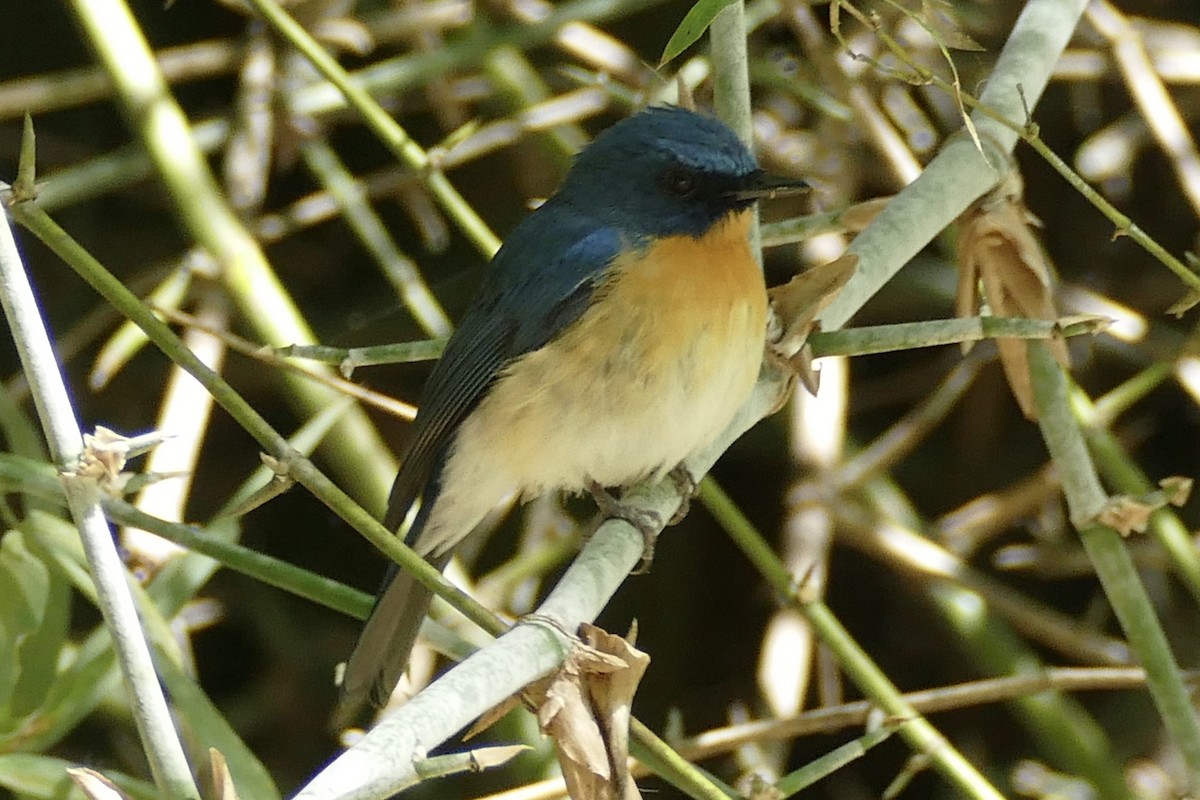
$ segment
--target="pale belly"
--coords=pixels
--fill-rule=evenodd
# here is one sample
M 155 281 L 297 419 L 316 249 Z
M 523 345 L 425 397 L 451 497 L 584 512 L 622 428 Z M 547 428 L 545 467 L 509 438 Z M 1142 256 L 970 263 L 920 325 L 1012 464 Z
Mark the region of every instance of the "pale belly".
M 704 279 L 673 282 L 645 272 L 614 283 L 606 301 L 595 305 L 551 344 L 514 362 L 463 424 L 443 475 L 443 489 L 421 538 L 422 550 L 435 553 L 454 544 L 498 502 L 514 491 L 530 497 L 552 490 L 582 491 L 591 480 L 605 486 L 622 486 L 649 476 L 660 476 L 716 439 L 751 392 L 762 364 L 767 301 L 761 275 L 745 251 L 731 254 L 709 247 L 700 256 L 711 263 L 688 263 L 689 275 Z M 665 284 L 676 286 L 668 295 L 645 296 Z

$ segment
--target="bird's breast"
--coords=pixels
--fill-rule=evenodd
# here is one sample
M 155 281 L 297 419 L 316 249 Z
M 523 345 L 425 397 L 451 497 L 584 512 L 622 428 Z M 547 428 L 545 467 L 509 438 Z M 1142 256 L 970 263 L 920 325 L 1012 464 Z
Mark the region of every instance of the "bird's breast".
M 750 394 L 762 364 L 767 307 L 764 280 L 747 240 L 750 217 L 748 212 L 729 217 L 700 238 L 684 236 L 659 239 L 618 258 L 587 311 L 548 344 L 511 362 L 460 429 L 447 470 L 446 485 L 493 495 L 503 486 L 530 495 L 553 489 L 582 490 L 589 479 L 613 487 L 651 475 L 660 475 L 715 440 Z

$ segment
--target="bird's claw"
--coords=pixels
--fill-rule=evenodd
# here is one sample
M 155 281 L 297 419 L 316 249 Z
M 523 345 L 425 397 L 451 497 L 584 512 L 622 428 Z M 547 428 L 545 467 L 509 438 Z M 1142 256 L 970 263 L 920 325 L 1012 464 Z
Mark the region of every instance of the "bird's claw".
M 673 526 L 686 517 L 689 512 L 692 497 L 696 494 L 698 484 L 695 478 L 685 464 L 680 463 L 668 473 L 681 497 L 680 504 L 666 525 Z
M 661 515 L 651 510 L 629 506 L 618 500 L 602 486 L 594 481 L 588 481 L 587 488 L 600 510 L 600 522 L 608 518 L 622 519 L 638 530 L 643 538 L 643 553 L 639 564 L 630 574 L 636 575 L 648 572 L 653 559 L 657 537 L 664 525 Z

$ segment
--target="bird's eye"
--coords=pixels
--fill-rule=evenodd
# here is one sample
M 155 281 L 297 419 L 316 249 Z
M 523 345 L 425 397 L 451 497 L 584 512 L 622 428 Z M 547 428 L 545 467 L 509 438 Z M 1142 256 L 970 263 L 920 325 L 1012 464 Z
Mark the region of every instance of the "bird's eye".
M 668 193 L 679 198 L 690 198 L 697 190 L 697 181 L 695 175 L 684 169 L 676 167 L 668 169 L 663 175 L 663 184 Z

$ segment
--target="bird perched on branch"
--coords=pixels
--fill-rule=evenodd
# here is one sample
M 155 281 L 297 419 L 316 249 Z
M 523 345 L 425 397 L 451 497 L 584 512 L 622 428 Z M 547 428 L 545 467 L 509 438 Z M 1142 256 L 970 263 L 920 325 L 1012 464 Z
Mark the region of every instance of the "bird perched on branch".
M 768 301 L 762 273 L 748 238 L 755 200 L 807 188 L 802 181 L 768 177 L 736 134 L 717 119 L 676 107 L 652 107 L 612 126 L 579 154 L 558 192 L 517 226 L 495 256 L 489 275 L 427 382 L 408 449 L 393 487 L 384 524 L 398 530 L 415 502 L 421 503 L 405 542 L 440 570 L 458 544 L 494 506 L 513 493 L 528 497 L 556 490 L 593 492 L 605 512 L 621 513 L 605 489 L 665 475 L 714 442 L 752 391 L 763 359 Z M 344 672 L 338 720 L 349 722 L 369 699 L 381 704 L 398 683 L 432 596 L 406 572 L 393 568 Z M 662 527 L 634 519 L 645 534 Z

